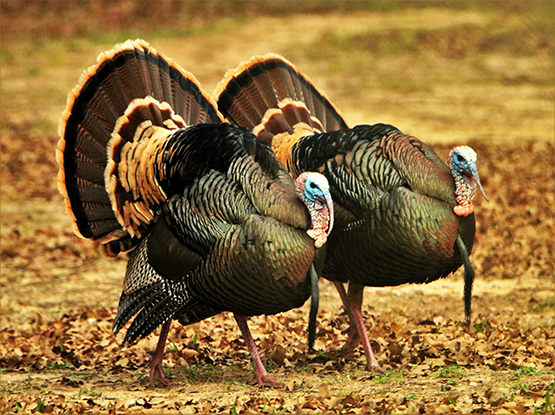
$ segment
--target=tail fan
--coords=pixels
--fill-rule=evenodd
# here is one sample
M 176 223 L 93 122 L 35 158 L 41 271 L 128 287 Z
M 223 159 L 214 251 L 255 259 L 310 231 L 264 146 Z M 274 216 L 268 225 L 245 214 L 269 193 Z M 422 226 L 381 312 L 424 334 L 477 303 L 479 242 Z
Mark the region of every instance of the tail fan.
M 107 255 L 116 256 L 119 252 L 132 250 L 137 244 L 152 220 L 152 213 L 165 196 L 158 186 L 151 183 L 145 187 L 134 182 L 134 177 L 144 180 L 153 180 L 155 172 L 144 173 L 148 164 L 140 164 L 141 157 L 151 157 L 164 140 L 164 134 L 159 131 L 144 132 L 151 126 L 158 126 L 170 130 L 204 122 L 219 122 L 223 120 L 208 94 L 203 91 L 194 76 L 186 71 L 141 40 L 125 42 L 98 57 L 98 63 L 84 72 L 76 88 L 69 94 L 67 107 L 62 116 L 57 154 L 60 170 L 58 178 L 59 189 L 65 198 L 68 210 L 74 220 L 75 232 L 81 237 L 93 239 L 103 245 Z M 141 175 L 135 176 L 128 171 L 140 171 Z M 137 189 L 145 190 L 141 195 Z
M 219 111 L 232 123 L 249 128 L 262 140 L 271 143 L 280 160 L 284 160 L 276 149 L 276 139 L 283 133 L 300 137 L 311 133 L 346 129 L 347 125 L 335 107 L 314 85 L 311 81 L 284 58 L 275 54 L 267 54 L 262 56 L 255 56 L 250 61 L 241 63 L 236 69 L 228 72 L 215 91 Z M 286 142 L 292 145 L 290 136 Z

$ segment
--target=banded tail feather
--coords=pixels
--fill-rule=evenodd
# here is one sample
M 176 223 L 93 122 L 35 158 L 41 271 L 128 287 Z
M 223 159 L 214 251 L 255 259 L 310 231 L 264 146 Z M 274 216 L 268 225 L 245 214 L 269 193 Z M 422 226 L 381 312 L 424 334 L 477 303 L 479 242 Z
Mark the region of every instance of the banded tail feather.
M 310 134 L 347 128 L 347 125 L 337 109 L 333 105 L 314 85 L 311 81 L 284 58 L 274 53 L 261 56 L 253 57 L 250 61 L 244 62 L 235 69 L 228 71 L 224 78 L 217 87 L 215 93 L 219 110 L 230 122 L 249 128 L 262 140 L 271 144 L 274 151 L 282 163 L 288 165 L 287 158 L 290 148 L 298 137 Z
M 170 130 L 204 122 L 221 122 L 222 118 L 208 94 L 203 91 L 195 77 L 140 39 L 119 44 L 112 50 L 99 55 L 97 64 L 87 69 L 82 75 L 77 86 L 70 92 L 66 109 L 62 115 L 59 131 L 61 137 L 58 144 L 57 157 L 59 165 L 58 187 L 65 198 L 68 211 L 74 220 L 76 234 L 85 238 L 91 238 L 103 245 L 107 255 L 112 256 L 131 250 L 148 227 L 153 212 L 159 206 L 161 190 L 152 182 L 141 196 L 136 188 L 126 187 L 114 180 L 114 168 L 119 162 L 117 152 L 112 148 L 136 142 L 139 137 L 132 117 Z M 153 198 L 143 200 L 142 196 L 153 192 Z M 124 169 L 128 166 L 124 163 L 118 167 Z

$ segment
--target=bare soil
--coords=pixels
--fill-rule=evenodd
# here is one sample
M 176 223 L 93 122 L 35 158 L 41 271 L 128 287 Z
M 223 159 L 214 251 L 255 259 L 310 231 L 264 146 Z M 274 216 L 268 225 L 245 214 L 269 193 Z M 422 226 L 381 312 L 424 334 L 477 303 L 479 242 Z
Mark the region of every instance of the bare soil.
M 95 6 L 64 10 L 58 2 L 48 2 L 45 10 L 62 16 L 58 21 L 33 2 L 26 15 L 18 12 L 16 1 L 2 7 L 3 46 L 2 51 L 1 148 L 0 413 L 306 413 L 311 414 L 416 413 L 553 413 L 555 388 L 554 173 L 552 39 L 537 29 L 548 17 L 539 16 L 526 8 L 399 7 L 392 10 L 324 10 L 307 6 L 270 15 L 255 7 L 239 14 L 231 2 L 221 2 L 232 17 L 217 16 L 212 5 L 195 18 L 192 33 L 174 29 L 188 21 L 185 7 L 173 21 L 174 35 L 161 34 L 163 11 L 152 11 L 153 28 L 126 26 L 116 18 L 135 11 L 136 2 L 124 1 L 104 5 L 116 8 L 104 39 L 95 32 Z M 286 384 L 284 388 L 265 388 L 246 384 L 252 369 L 247 350 L 231 315 L 225 313 L 191 326 L 172 325 L 163 366 L 173 378 L 175 387 L 151 387 L 147 379 L 157 334 L 132 345 L 121 346 L 123 334 L 113 335 L 111 328 L 125 270 L 125 261 L 102 258 L 89 241 L 77 239 L 56 186 L 56 124 L 70 89 L 99 52 L 111 48 L 115 42 L 140 36 L 195 74 L 210 93 L 226 71 L 256 53 L 275 52 L 283 54 L 318 83 L 351 123 L 388 122 L 426 141 L 445 159 L 451 145 L 467 143 L 477 150 L 480 175 L 490 202 L 478 196 L 476 245 L 471 257 L 476 273 L 471 328 L 464 327 L 462 270 L 434 284 L 366 289 L 363 312 L 376 356 L 386 374 L 366 372 L 364 355 L 360 347 L 350 356 L 338 357 L 348 322 L 332 284 L 322 280 L 316 352 L 307 352 L 306 333 L 307 306 L 278 315 L 251 318 L 250 327 L 272 378 Z M 499 21 L 509 28 L 514 37 L 499 28 Z

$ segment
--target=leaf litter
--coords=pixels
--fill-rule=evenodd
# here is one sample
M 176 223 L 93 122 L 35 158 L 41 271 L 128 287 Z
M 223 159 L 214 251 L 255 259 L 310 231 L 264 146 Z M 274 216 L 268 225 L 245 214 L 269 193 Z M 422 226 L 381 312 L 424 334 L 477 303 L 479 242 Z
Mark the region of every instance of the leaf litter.
M 491 202 L 477 201 L 477 242 L 471 258 L 477 274 L 473 299 L 473 323 L 469 330 L 464 325 L 461 272 L 427 286 L 415 285 L 377 289 L 367 288 L 363 310 L 373 349 L 386 374 L 377 374 L 365 371 L 365 358 L 360 347 L 350 356 L 338 357 L 338 352 L 346 338 L 347 318 L 331 283 L 321 281 L 322 297 L 315 352 L 306 350 L 307 306 L 277 315 L 250 318 L 250 326 L 264 361 L 273 378 L 286 384 L 283 389 L 271 389 L 245 384 L 252 370 L 249 354 L 232 317 L 228 312 L 185 328 L 175 322 L 169 334 L 164 366 L 177 385 L 173 388 L 150 387 L 147 374 L 158 336 L 152 335 L 134 345 L 122 345 L 123 334 L 114 335 L 111 330 L 126 261 L 101 259 L 89 242 L 76 239 L 61 208 L 63 201 L 48 188 L 42 190 L 49 198 L 36 199 L 36 210 L 12 210 L 11 222 L 3 222 L 0 334 L 0 413 L 306 413 L 310 414 L 419 413 L 552 413 L 554 403 L 555 337 L 554 322 L 553 239 L 554 231 L 553 144 L 531 141 L 497 144 L 470 143 L 480 155 L 480 172 Z M 433 146 L 439 154 L 447 153 L 448 146 Z M 50 214 L 55 220 L 50 222 L 39 219 Z

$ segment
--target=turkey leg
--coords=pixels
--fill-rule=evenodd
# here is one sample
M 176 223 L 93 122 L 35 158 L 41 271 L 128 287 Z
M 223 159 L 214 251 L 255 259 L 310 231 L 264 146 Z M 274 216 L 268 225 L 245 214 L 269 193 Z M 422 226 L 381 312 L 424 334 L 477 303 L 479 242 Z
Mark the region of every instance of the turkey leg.
M 363 347 L 367 361 L 367 366 L 369 370 L 383 373 L 384 371 L 379 365 L 373 353 L 368 337 L 361 311 L 361 307 L 362 303 L 364 286 L 351 282 L 349 284 L 348 295 L 345 291 L 343 284 L 339 282 L 334 282 L 345 308 L 349 316 L 350 322 L 350 326 L 348 330 L 349 336 L 344 347 L 339 354 L 343 356 L 350 354 L 361 342 Z
M 258 353 L 257 348 L 249 328 L 248 325 L 246 316 L 239 315 L 234 313 L 234 316 L 249 350 L 250 351 L 255 368 L 255 373 L 249 378 L 248 382 L 251 383 L 256 379 L 259 385 L 267 384 L 271 386 L 283 386 L 283 383 L 274 381 L 269 377 Z
M 156 383 L 156 375 L 158 375 L 160 382 L 166 386 L 172 386 L 172 382 L 167 376 L 163 369 L 162 364 L 165 348 L 167 338 L 172 321 L 171 318 L 163 324 L 153 359 L 151 363 L 150 377 L 150 382 L 153 387 Z

